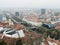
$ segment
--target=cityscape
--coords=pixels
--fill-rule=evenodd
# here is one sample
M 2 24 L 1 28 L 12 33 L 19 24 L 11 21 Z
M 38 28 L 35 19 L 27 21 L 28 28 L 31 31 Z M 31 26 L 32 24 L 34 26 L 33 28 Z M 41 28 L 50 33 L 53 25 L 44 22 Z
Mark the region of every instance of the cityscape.
M 0 45 L 60 45 L 60 9 L 52 9 L 38 8 L 7 8 L 5 9 L 0 9 Z
M 60 0 L 0 0 L 0 45 L 60 45 Z

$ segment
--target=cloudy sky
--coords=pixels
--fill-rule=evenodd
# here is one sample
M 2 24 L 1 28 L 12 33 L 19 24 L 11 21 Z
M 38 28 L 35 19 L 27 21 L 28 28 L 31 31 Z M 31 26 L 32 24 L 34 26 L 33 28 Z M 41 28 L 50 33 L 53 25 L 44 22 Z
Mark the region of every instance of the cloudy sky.
M 14 7 L 27 8 L 60 8 L 60 0 L 0 0 L 0 7 Z

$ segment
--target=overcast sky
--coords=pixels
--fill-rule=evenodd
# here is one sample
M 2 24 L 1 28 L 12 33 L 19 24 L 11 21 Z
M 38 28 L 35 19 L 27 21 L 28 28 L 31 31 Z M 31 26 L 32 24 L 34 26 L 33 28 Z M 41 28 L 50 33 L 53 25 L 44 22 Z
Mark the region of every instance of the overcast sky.
M 0 7 L 14 7 L 27 8 L 60 8 L 60 0 L 0 0 Z

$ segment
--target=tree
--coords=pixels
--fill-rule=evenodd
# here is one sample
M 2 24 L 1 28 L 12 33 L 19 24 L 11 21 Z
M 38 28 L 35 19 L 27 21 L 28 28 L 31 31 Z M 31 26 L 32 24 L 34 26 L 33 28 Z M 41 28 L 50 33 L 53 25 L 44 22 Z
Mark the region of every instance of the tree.
M 51 38 L 56 38 L 58 33 L 57 34 L 57 30 L 55 29 L 50 29 L 50 34 L 49 34 Z

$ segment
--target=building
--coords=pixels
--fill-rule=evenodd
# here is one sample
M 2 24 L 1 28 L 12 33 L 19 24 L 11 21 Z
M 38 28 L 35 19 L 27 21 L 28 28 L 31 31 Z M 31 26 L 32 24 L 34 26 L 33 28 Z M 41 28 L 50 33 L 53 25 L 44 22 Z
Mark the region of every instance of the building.
M 54 24 L 44 24 L 41 26 L 43 26 L 50 29 L 51 28 L 55 28 L 56 25 Z
M 0 20 L 4 19 L 3 18 L 2 14 L 1 16 L 0 14 Z
M 15 12 L 15 16 L 19 16 L 19 12 Z
M 29 31 L 25 29 L 21 29 L 22 28 L 22 25 L 17 24 L 16 25 L 14 24 L 14 26 L 17 26 L 15 28 L 10 27 L 10 28 L 7 28 L 2 26 L 2 27 L 0 27 L 0 42 L 1 42 L 0 45 L 5 45 L 6 44 L 6 45 L 35 45 L 36 44 L 36 45 L 39 45 L 41 40 L 42 36 L 41 34 L 39 34 L 33 31 Z M 3 44 L 1 44 L 3 40 Z M 18 28 L 20 28 L 20 30 Z M 23 36 L 22 34 L 24 34 Z M 37 43 L 38 40 L 38 43 Z M 16 29 L 18 29 L 16 30 Z M 1 22 L 0 22 L 1 23 Z M 4 24 L 5 24 L 5 23 Z M 15 28 L 16 28 L 16 29 Z M 3 31 L 3 32 L 2 31 Z M 32 38 L 31 38 L 32 37 Z
M 0 22 L 2 22 L 6 23 L 7 21 L 7 19 L 5 15 L 0 15 Z
M 60 45 L 60 41 L 58 40 L 56 40 L 49 38 L 47 39 L 43 42 L 44 43 L 40 45 Z
M 9 25 L 13 25 L 13 22 L 10 18 L 9 21 Z
M 43 15 L 47 12 L 46 11 L 45 9 L 41 9 L 41 15 Z

